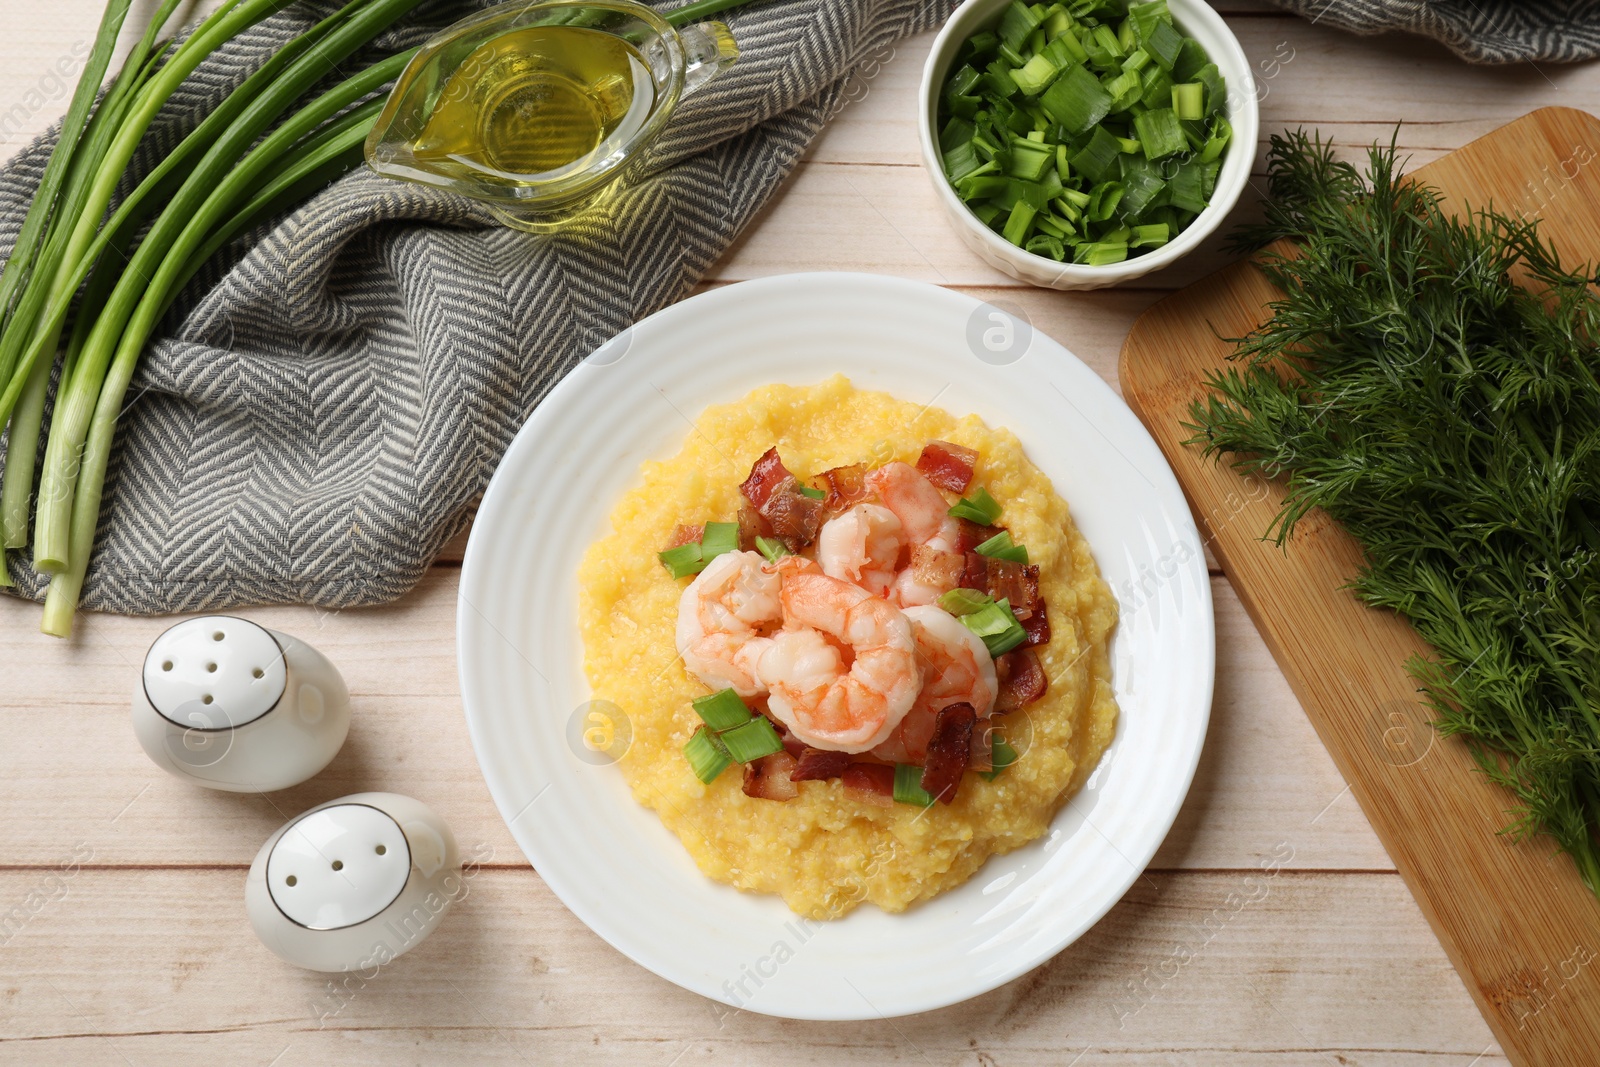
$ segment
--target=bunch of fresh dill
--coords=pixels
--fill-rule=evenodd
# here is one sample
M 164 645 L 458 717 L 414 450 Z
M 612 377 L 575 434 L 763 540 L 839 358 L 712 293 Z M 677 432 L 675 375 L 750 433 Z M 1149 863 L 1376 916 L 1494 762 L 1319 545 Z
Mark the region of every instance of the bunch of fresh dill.
M 1565 269 L 1530 221 L 1489 210 L 1446 212 L 1438 192 L 1399 177 L 1393 146 L 1372 148 L 1366 173 L 1333 157 L 1329 147 L 1298 132 L 1271 140 L 1266 222 L 1239 234 L 1241 248 L 1291 237 L 1291 252 L 1265 252 L 1259 265 L 1285 295 L 1270 304 L 1271 318 L 1236 344 L 1232 367 L 1209 378 L 1209 395 L 1191 408 L 1193 443 L 1230 456 L 1240 469 L 1287 480 L 1288 496 L 1269 534 L 1281 544 L 1310 509 L 1320 506 L 1362 543 L 1369 565 L 1351 584 L 1365 603 L 1402 612 L 1438 654 L 1408 665 L 1442 732 L 1467 739 L 1484 773 L 1516 796 L 1512 834 L 1548 833 L 1573 858 L 1590 889 L 1600 896 L 1600 717 L 1600 308 L 1590 276 Z

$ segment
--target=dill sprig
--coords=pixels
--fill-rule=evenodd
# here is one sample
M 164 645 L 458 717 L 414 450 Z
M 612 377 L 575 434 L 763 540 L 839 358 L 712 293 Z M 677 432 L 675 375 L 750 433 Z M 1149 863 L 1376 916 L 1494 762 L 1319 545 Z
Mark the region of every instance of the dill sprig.
M 1372 147 L 1365 172 L 1334 158 L 1329 145 L 1298 132 L 1271 138 L 1266 221 L 1237 235 L 1240 248 L 1291 237 L 1290 252 L 1263 252 L 1259 267 L 1282 292 L 1265 324 L 1235 343 L 1231 366 L 1208 377 L 1209 394 L 1191 407 L 1191 443 L 1230 458 L 1240 470 L 1286 479 L 1287 497 L 1267 536 L 1281 545 L 1310 509 L 1321 507 L 1362 543 L 1368 563 L 1350 584 L 1363 602 L 1403 613 L 1438 654 L 1407 664 L 1442 734 L 1464 737 L 1484 774 L 1514 795 L 1512 835 L 1548 834 L 1572 857 L 1590 889 L 1600 896 L 1600 856 L 1594 835 L 1600 814 L 1600 379 L 1600 310 L 1592 272 L 1567 270 L 1530 220 L 1486 209 L 1446 213 L 1437 190 L 1401 177 L 1393 145 Z

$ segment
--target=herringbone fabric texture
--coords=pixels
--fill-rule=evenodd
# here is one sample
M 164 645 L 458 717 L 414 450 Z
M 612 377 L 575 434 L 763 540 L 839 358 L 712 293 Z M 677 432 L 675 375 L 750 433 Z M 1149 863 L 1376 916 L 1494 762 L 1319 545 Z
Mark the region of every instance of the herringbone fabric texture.
M 728 18 L 743 51 L 738 64 L 683 104 L 632 185 L 605 211 L 558 235 L 534 236 L 496 226 L 482 208 L 461 198 L 356 171 L 267 232 L 251 235 L 237 265 L 198 278 L 136 373 L 110 468 L 98 542 L 83 596 L 84 607 L 138 615 L 287 601 L 341 607 L 387 602 L 413 587 L 442 546 L 463 528 L 498 459 L 529 412 L 572 364 L 628 324 L 684 296 L 772 194 L 833 111 L 862 91 L 896 39 L 940 22 L 949 0 L 770 0 Z M 268 55 L 330 8 L 306 2 L 262 24 L 208 60 L 162 114 L 128 180 L 134 181 Z M 0 174 L 0 253 L 12 244 L 50 148 L 40 141 Z M 384 41 L 389 49 L 417 43 L 462 10 L 420 9 L 415 23 Z M 38 599 L 45 587 L 21 553 L 10 554 L 19 592 Z M 560 516 L 529 516 L 531 532 L 556 530 Z
M 1276 4 L 1320 23 L 1364 34 L 1404 31 L 1436 38 L 1467 61 L 1489 64 L 1548 61 L 1567 62 L 1591 59 L 1600 54 L 1600 0 L 1272 0 Z

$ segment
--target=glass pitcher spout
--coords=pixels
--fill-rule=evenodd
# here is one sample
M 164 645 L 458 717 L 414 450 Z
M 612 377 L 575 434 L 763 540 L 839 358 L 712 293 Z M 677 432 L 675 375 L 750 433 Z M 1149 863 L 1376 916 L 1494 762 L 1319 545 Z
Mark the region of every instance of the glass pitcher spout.
M 739 56 L 739 48 L 727 25 L 719 21 L 708 21 L 681 28 L 678 32 L 685 55 L 685 63 L 682 96 L 688 96 L 734 64 Z
M 678 102 L 737 61 L 739 50 L 726 24 L 709 20 L 678 29 L 649 7 L 630 0 L 513 0 L 460 21 L 424 44 L 400 75 L 366 141 L 366 158 L 371 169 L 388 177 L 441 188 L 482 201 L 506 224 L 539 233 L 556 229 L 599 202 L 665 126 Z

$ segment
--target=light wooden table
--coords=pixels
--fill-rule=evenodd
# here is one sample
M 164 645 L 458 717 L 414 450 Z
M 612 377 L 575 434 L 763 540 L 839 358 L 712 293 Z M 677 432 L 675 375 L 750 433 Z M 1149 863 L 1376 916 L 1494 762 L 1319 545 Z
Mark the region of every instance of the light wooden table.
M 587 930 L 552 895 L 524 860 L 491 803 L 469 746 L 457 689 L 452 638 L 459 544 L 410 596 L 389 607 L 329 614 L 305 607 L 247 611 L 251 618 L 310 639 L 334 658 L 350 682 L 359 724 L 336 763 L 306 786 L 272 795 L 214 795 L 172 780 L 148 763 L 129 730 L 127 701 L 144 649 L 168 621 L 84 616 L 71 643 L 37 634 L 38 608 L 0 597 L 0 1063 L 72 1065 L 518 1063 L 854 1063 L 1154 1065 L 1484 1065 L 1506 1062 L 1228 585 L 1213 568 L 1218 633 L 1216 694 L 1209 739 L 1189 798 L 1167 842 L 1125 899 L 1082 940 L 1033 973 L 972 1002 L 907 1021 L 799 1024 L 723 1010 L 638 968 Z M 915 86 L 932 35 L 902 41 L 740 243 L 711 271 L 708 286 L 793 270 L 854 269 L 908 276 L 1012 301 L 1114 383 L 1120 340 L 1142 308 L 1221 262 L 1214 251 L 1127 289 L 1068 295 L 1019 287 L 969 255 L 939 216 L 920 166 L 911 118 Z M 435 805 L 479 864 L 464 902 L 430 940 L 374 980 L 341 990 L 268 954 L 248 929 L 242 905 L 243 874 L 261 841 L 292 813 L 362 788 L 400 790 Z M 1542 104 L 1600 107 L 1600 68 L 1469 69 L 1436 46 L 1410 38 L 1359 39 L 1241 0 L 1222 5 L 1264 83 L 1263 131 L 1305 124 L 1353 148 L 1387 136 L 1401 119 L 1400 144 L 1422 163 Z M 63 112 L 70 89 L 52 81 L 51 68 L 92 37 L 100 0 L 11 5 L 0 42 L 0 150 L 9 155 Z

